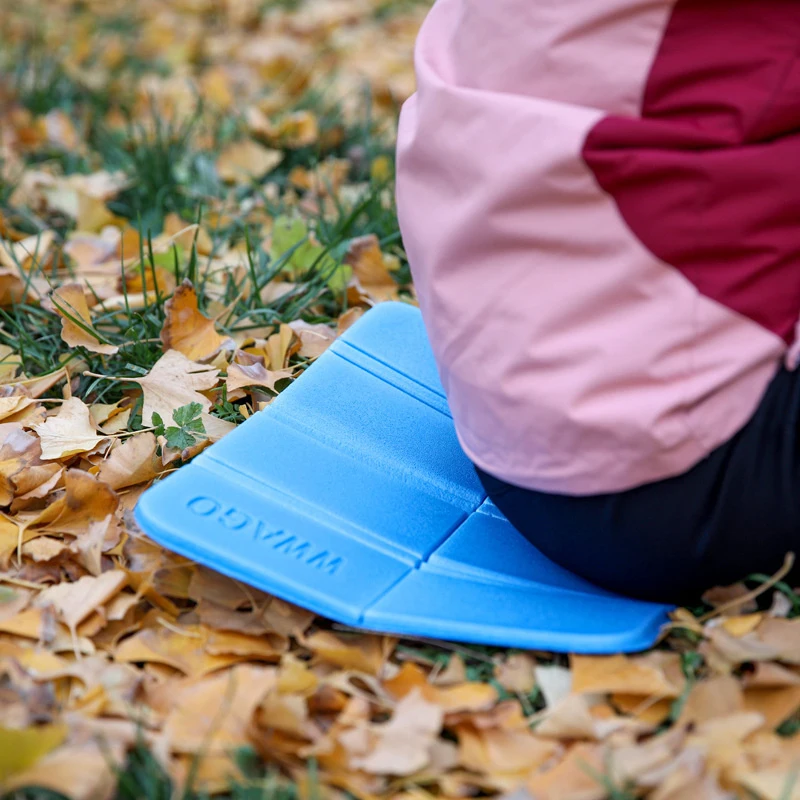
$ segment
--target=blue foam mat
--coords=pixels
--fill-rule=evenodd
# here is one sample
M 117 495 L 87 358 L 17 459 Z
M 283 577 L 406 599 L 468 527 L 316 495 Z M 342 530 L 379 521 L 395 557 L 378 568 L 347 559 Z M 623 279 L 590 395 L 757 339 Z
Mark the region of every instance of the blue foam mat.
M 460 448 L 418 310 L 400 303 L 386 303 L 369 312 L 270 405 L 190 463 L 143 494 L 135 513 L 141 528 L 165 547 L 271 593 L 346 624 L 378 631 L 536 649 L 596 653 L 642 650 L 654 643 L 670 607 L 627 599 L 598 588 L 554 564 L 518 534 L 486 496 L 472 466 Z

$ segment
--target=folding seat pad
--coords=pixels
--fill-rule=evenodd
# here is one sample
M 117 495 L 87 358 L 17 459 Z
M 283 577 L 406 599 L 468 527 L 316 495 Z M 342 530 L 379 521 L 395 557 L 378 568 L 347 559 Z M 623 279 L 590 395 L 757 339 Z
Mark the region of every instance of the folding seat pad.
M 642 650 L 654 643 L 670 607 L 624 598 L 596 587 L 552 563 L 519 534 L 489 500 L 460 447 L 418 309 L 402 303 L 385 303 L 367 313 L 266 409 L 144 494 L 135 512 L 141 528 L 163 546 L 242 581 L 338 621 L 369 630 L 514 647 L 593 653 Z

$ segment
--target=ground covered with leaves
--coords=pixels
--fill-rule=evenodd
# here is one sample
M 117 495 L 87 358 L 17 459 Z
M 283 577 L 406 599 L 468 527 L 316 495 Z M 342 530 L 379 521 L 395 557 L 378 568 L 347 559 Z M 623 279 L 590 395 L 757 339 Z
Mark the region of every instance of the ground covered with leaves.
M 221 793 L 244 798 L 455 798 L 515 793 L 538 800 L 800 798 L 800 618 L 800 597 L 777 576 L 752 576 L 745 584 L 711 591 L 697 608 L 678 611 L 655 650 L 631 657 L 570 657 L 368 635 L 344 628 L 162 550 L 139 532 L 130 514 L 143 490 L 267 405 L 364 312 L 388 298 L 416 302 L 394 210 L 392 153 L 398 106 L 413 90 L 412 45 L 428 4 L 416 0 L 36 0 L 0 8 L 0 789 L 15 797 L 173 798 Z

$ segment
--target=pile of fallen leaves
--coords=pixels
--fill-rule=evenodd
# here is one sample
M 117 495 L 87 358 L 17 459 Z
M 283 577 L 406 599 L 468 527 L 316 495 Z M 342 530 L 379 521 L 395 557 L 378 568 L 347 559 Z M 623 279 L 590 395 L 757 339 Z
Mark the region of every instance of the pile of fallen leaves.
M 365 311 L 387 298 L 415 302 L 392 201 L 392 153 L 398 105 L 413 91 L 411 47 L 428 4 L 411 0 L 94 0 L 82 3 L 42 1 L 0 7 L 0 789 L 20 795 L 41 786 L 79 799 L 252 791 L 260 797 L 471 797 L 521 792 L 537 800 L 800 798 L 800 598 L 788 584 L 765 577 L 707 594 L 700 609 L 678 611 L 656 650 L 638 656 L 570 657 L 369 635 L 349 630 L 162 550 L 137 529 L 131 513 L 142 491 L 264 408 Z

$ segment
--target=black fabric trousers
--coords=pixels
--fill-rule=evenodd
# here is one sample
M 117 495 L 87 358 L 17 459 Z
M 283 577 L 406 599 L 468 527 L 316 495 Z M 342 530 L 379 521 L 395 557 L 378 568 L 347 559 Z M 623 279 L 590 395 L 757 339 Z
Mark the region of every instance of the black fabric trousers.
M 782 369 L 774 378 L 753 417 L 738 434 L 685 474 L 621 492 L 594 496 L 570 496 L 544 493 L 510 485 L 476 468 L 485 490 L 514 526 L 551 560 L 600 586 L 634 597 L 677 603 L 690 603 L 711 587 L 733 583 L 755 572 L 771 574 L 780 568 L 788 551 L 800 554 L 800 372 Z M 800 580 L 797 569 L 787 580 Z

